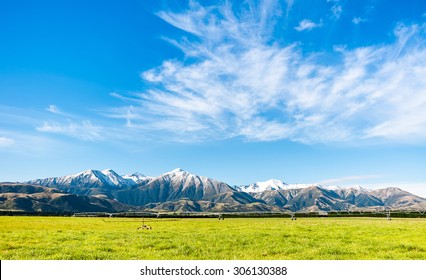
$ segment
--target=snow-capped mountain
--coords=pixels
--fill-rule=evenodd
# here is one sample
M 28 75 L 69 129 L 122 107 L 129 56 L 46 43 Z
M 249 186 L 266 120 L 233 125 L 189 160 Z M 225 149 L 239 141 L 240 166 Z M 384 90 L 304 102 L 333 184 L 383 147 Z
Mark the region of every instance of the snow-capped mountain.
M 125 179 L 131 180 L 137 184 L 141 184 L 146 182 L 154 178 L 155 177 L 152 177 L 146 176 L 138 172 L 135 172 L 135 173 L 123 175 L 122 177 Z
M 361 193 L 367 193 L 371 191 L 371 190 L 364 188 L 358 185 L 356 186 L 348 186 L 344 187 L 331 185 L 327 186 L 324 186 L 316 185 L 324 189 L 331 190 L 342 194 L 350 192 Z
M 202 196 L 235 191 L 227 184 L 207 177 L 195 175 L 184 170 L 179 168 L 177 168 L 158 177 L 153 179 L 152 181 L 147 184 L 147 186 L 151 185 L 162 184 L 167 185 L 171 187 L 177 192 L 184 192 L 189 195 Z
M 280 211 L 284 210 L 299 211 L 338 211 L 349 209 L 390 207 L 397 209 L 418 209 L 426 207 L 426 199 L 414 195 L 398 188 L 386 188 L 375 190 L 366 189 L 359 186 L 348 187 L 332 186 L 323 186 L 316 184 L 287 184 L 279 180 L 272 179 L 267 181 L 254 183 L 249 185 L 232 187 L 224 182 L 190 173 L 182 169 L 178 168 L 156 177 L 149 177 L 139 173 L 135 173 L 121 176 L 111 169 L 101 170 L 87 170 L 73 175 L 33 180 L 24 183 L 35 187 L 40 186 L 58 190 L 62 193 L 88 196 L 109 201 L 116 201 L 130 207 L 143 207 L 143 209 L 152 209 L 172 211 L 185 209 L 191 211 Z M 8 205 L 13 205 L 14 196 L 10 195 L 6 198 L 11 200 Z M 27 187 L 21 191 L 30 193 L 33 188 Z M 4 187 L 2 191 L 8 194 L 12 189 Z
M 230 192 L 237 192 L 227 184 L 210 178 L 193 174 L 178 168 L 154 178 L 151 179 L 137 188 L 133 188 L 132 190 L 124 190 L 116 192 L 118 200 L 132 205 L 142 205 L 150 203 L 162 203 L 168 201 L 175 201 L 184 199 L 210 201 L 214 199 L 217 195 Z
M 280 190 L 289 189 L 289 186 L 285 183 L 279 180 L 273 179 L 272 179 L 262 182 L 257 182 L 249 185 L 245 185 L 239 186 L 236 188 L 240 191 L 248 192 L 250 193 L 263 192 L 267 190 Z
M 235 188 L 240 191 L 245 192 L 252 193 L 256 193 L 273 190 L 282 190 L 299 189 L 308 188 L 312 186 L 320 186 L 316 184 L 288 184 L 280 180 L 275 179 L 271 179 L 266 181 L 261 182 L 257 182 L 249 185 L 244 185 L 236 186 Z
M 110 185 L 111 186 L 129 186 L 134 185 L 137 183 L 132 179 L 125 178 L 117 174 L 114 170 L 110 169 L 107 169 L 100 172 L 105 175 L 108 180 L 108 182 Z
M 135 185 L 136 183 L 131 179 L 127 179 L 122 177 L 115 172 L 111 169 L 107 169 L 102 171 L 96 170 L 87 170 L 76 174 L 59 177 L 54 177 L 43 179 L 37 179 L 26 182 L 26 183 L 48 187 L 73 187 L 96 188 L 102 188 L 121 187 Z

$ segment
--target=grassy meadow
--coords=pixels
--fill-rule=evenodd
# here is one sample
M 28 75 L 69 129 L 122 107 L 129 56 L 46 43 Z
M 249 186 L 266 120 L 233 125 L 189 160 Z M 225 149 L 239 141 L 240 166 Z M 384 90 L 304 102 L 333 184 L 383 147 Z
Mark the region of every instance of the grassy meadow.
M 345 259 L 409 259 L 426 260 L 426 219 L 395 219 L 388 221 L 384 218 L 303 218 L 293 221 L 288 218 L 227 218 L 222 221 L 210 218 L 198 219 L 145 219 L 145 224 L 150 225 L 153 230 L 136 230 L 142 223 L 142 218 L 91 218 L 69 217 L 4 217 L 0 218 L 0 260 L 49 259 L 71 259 L 75 260 L 86 259 L 119 260 L 140 259 L 274 259 L 299 259 L 303 260 L 316 259 L 336 260 Z

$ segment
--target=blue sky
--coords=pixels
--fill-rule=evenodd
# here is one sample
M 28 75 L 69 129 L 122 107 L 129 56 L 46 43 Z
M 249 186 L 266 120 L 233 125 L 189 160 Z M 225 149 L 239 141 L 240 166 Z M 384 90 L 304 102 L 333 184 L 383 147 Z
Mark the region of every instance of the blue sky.
M 0 6 L 0 181 L 17 181 L 76 173 L 83 170 L 111 168 L 122 174 L 137 171 L 154 177 L 177 167 L 233 184 L 245 184 L 275 178 L 290 183 L 317 183 L 343 185 L 359 184 L 368 187 L 398 186 L 426 197 L 426 1 L 379 0 L 351 1 L 336 0 L 298 1 L 42 1 L 2 0 Z

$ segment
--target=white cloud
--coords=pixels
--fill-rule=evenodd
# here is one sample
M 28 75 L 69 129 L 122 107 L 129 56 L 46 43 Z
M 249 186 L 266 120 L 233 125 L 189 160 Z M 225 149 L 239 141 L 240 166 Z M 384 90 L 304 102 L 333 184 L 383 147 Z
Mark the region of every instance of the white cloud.
M 159 67 L 146 71 L 140 75 L 150 86 L 150 90 L 133 96 L 124 101 L 131 105 L 112 109 L 109 113 L 111 117 L 124 119 L 128 127 L 146 132 L 161 131 L 170 134 L 169 139 L 190 140 L 226 139 L 238 136 L 250 141 L 268 141 L 284 139 L 306 143 L 325 142 L 359 141 L 374 138 L 416 142 L 426 140 L 426 78 L 425 26 L 414 25 L 410 26 L 399 25 L 395 29 L 395 42 L 351 49 L 337 47 L 333 53 L 302 54 L 301 45 L 283 45 L 273 40 L 270 24 L 259 24 L 274 21 L 277 15 L 266 12 L 276 4 L 265 0 L 262 7 L 254 11 L 235 11 L 228 2 L 223 6 L 205 8 L 193 2 L 190 10 L 180 13 L 160 12 L 159 16 L 171 25 L 193 34 L 197 39 L 183 39 L 174 41 L 188 59 L 183 61 L 173 60 L 164 61 Z M 333 64 L 323 62 L 329 56 L 334 56 Z M 308 21 L 301 30 L 312 27 Z
M 50 105 L 45 109 L 48 111 L 55 114 L 61 113 L 60 112 L 59 108 L 55 105 L 52 104 Z
M 0 135 L 8 135 L 0 137 L 0 149 L 2 153 L 7 153 L 26 156 L 31 155 L 44 155 L 46 151 L 57 148 L 59 143 L 50 138 L 37 135 L 34 135 L 31 130 L 27 130 L 22 132 L 16 131 L 6 130 L 2 130 L 0 127 Z
M 316 23 L 308 19 L 303 19 L 305 20 L 300 21 L 298 26 L 294 28 L 296 30 L 300 32 L 300 31 L 311 30 L 315 28 L 321 27 L 322 25 L 322 23 Z
M 343 11 L 342 6 L 341 6 L 337 4 L 336 4 L 332 6 L 331 10 L 332 14 L 331 18 L 336 20 L 340 18 L 342 11 Z
M 285 1 L 286 3 L 286 17 L 288 17 L 291 9 L 292 9 L 292 8 L 294 4 L 294 0 L 287 0 Z
M 67 112 L 62 111 L 57 105 L 51 104 L 45 110 L 56 115 L 73 119 L 73 118 L 77 118 L 79 117 L 75 115 Z
M 16 142 L 12 139 L 7 137 L 0 137 L 0 148 L 7 147 L 13 146 L 12 145 Z
M 356 25 L 361 23 L 363 22 L 367 22 L 367 19 L 359 17 L 355 17 L 352 19 L 352 23 L 356 24 Z
M 69 121 L 68 124 L 64 125 L 57 122 L 44 122 L 42 126 L 36 127 L 36 131 L 51 133 L 60 134 L 88 141 L 96 141 L 103 140 L 104 138 L 101 133 L 102 133 L 102 127 L 94 126 L 89 120 L 85 120 L 78 123 Z

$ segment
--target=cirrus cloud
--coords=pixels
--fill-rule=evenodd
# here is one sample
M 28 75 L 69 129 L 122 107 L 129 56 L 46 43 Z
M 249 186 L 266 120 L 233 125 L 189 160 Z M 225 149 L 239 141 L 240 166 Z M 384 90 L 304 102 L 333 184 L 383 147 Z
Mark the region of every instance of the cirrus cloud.
M 357 141 L 376 138 L 400 141 L 420 141 L 426 139 L 426 79 L 425 25 L 417 24 L 410 25 L 398 24 L 394 31 L 394 43 L 366 46 L 350 49 L 339 47 L 332 52 L 306 53 L 300 44 L 295 43 L 285 44 L 275 41 L 272 35 L 274 23 L 279 20 L 280 12 L 271 13 L 278 5 L 276 1 L 262 1 L 258 9 L 236 10 L 228 2 L 221 6 L 205 7 L 192 1 L 189 9 L 180 13 L 162 11 L 157 15 L 171 25 L 191 34 L 193 38 L 168 39 L 185 54 L 186 60 L 166 60 L 159 66 L 144 72 L 140 75 L 151 88 L 145 92 L 132 95 L 129 107 L 113 108 L 112 117 L 125 119 L 127 123 L 142 130 L 164 132 L 177 139 L 201 140 L 240 137 L 250 141 L 268 141 L 284 139 L 305 143 Z M 313 29 L 319 25 L 307 20 L 301 22 L 298 31 Z M 333 63 L 327 62 L 333 56 Z
M 316 23 L 308 19 L 303 19 L 305 20 L 300 21 L 298 26 L 294 28 L 296 30 L 300 32 L 300 31 L 311 30 L 315 28 L 321 27 L 322 26 L 322 22 L 318 23 Z
M 76 138 L 83 140 L 90 141 L 96 141 L 103 140 L 102 132 L 102 128 L 94 125 L 88 120 L 85 120 L 80 122 L 76 122 L 68 121 L 68 124 L 63 124 L 56 122 L 51 122 L 45 121 L 42 126 L 35 127 L 38 132 L 44 132 L 58 134 Z
M 12 146 L 15 142 L 13 139 L 6 137 L 0 137 L 0 148 L 3 147 L 8 147 Z
M 356 25 L 361 23 L 363 22 L 367 22 L 368 20 L 364 18 L 359 17 L 355 17 L 352 19 L 352 23 L 356 24 Z
M 56 114 L 60 113 L 60 112 L 59 108 L 55 105 L 52 104 L 50 105 L 46 108 L 46 111 Z

